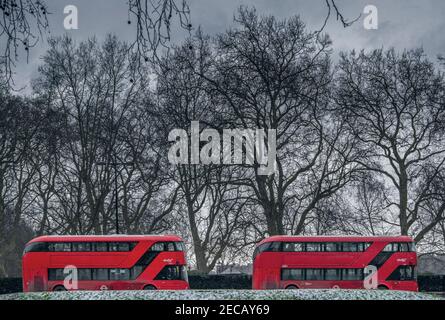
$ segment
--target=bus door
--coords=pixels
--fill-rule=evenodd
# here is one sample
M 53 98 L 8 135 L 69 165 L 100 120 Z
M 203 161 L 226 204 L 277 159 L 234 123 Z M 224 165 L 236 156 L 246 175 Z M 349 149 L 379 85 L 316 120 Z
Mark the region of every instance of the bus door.
M 30 291 L 40 292 L 42 291 L 46 291 L 47 289 L 46 276 L 43 269 L 39 268 L 40 269 L 32 269 L 31 273 L 29 273 L 33 276 L 30 278 L 31 283 L 29 285 Z
M 279 289 L 280 279 L 280 274 L 281 272 L 275 268 L 264 268 L 261 270 L 262 274 L 262 279 L 264 279 L 263 284 L 263 288 L 261 289 Z

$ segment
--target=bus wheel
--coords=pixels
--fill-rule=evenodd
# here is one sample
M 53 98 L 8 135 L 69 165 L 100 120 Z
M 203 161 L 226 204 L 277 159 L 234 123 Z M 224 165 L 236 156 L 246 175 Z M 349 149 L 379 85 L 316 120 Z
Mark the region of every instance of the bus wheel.
M 59 285 L 55 287 L 54 286 L 53 291 L 67 291 L 65 287 L 60 285 Z
M 380 285 L 376 288 L 379 290 L 388 290 L 388 287 L 384 285 Z
M 143 290 L 157 290 L 155 289 L 157 288 L 152 285 L 148 285 L 144 287 Z
M 294 285 L 290 285 L 286 287 L 286 290 L 297 290 L 298 288 L 298 287 Z

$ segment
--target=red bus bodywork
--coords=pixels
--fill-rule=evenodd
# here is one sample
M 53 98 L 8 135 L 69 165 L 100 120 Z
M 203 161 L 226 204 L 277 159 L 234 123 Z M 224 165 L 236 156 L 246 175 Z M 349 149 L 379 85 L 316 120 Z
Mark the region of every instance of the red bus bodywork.
M 377 269 L 378 289 L 418 291 L 415 267 L 417 263 L 417 257 L 412 239 L 406 236 L 392 237 L 354 237 L 320 236 L 307 237 L 303 236 L 274 236 L 265 239 L 258 244 L 254 253 L 253 272 L 253 289 L 278 289 L 331 288 L 364 289 L 364 268 L 373 264 Z
M 183 249 L 182 238 L 175 236 L 156 236 L 142 235 L 138 236 L 115 235 L 111 236 L 41 236 L 30 241 L 25 248 L 22 261 L 23 271 L 23 292 L 65 290 L 64 283 L 66 273 L 62 272 L 66 266 L 75 266 L 79 271 L 77 290 L 138 290 L 149 289 L 180 290 L 189 288 L 186 267 L 186 260 Z

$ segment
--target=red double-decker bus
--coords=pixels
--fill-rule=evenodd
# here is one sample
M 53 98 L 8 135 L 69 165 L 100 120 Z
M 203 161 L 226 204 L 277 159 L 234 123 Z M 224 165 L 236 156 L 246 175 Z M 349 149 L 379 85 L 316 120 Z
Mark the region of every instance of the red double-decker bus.
M 89 290 L 154 290 L 159 289 L 172 290 L 189 289 L 183 243 L 179 236 L 156 236 L 144 235 L 136 236 L 115 235 L 111 236 L 41 236 L 30 241 L 25 247 L 22 264 L 23 268 L 23 292 L 40 291 Z M 68 274 L 72 278 L 74 271 L 76 275 L 76 282 L 74 286 L 66 286 Z
M 274 236 L 265 239 L 258 244 L 254 252 L 253 273 L 253 289 L 280 289 L 329 288 L 362 289 L 370 286 L 365 286 L 365 277 L 368 281 L 370 274 L 364 274 L 373 268 L 377 272 L 376 283 L 371 287 L 381 289 L 417 291 L 416 271 L 417 257 L 413 240 L 408 236 L 390 237 L 350 237 L 328 236 Z

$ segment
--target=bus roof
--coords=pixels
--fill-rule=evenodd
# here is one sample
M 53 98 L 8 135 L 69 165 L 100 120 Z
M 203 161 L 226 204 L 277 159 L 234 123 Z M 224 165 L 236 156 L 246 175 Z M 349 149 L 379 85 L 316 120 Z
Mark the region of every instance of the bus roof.
M 378 241 L 387 242 L 413 242 L 412 238 L 408 236 L 292 236 L 282 235 L 280 236 L 273 236 L 263 239 L 258 245 L 268 242 L 325 242 L 374 242 Z
M 143 240 L 158 241 L 182 241 L 181 237 L 174 235 L 124 235 L 120 234 L 118 235 L 52 235 L 40 236 L 33 239 L 28 243 L 39 242 L 90 242 L 113 241 L 139 241 Z

